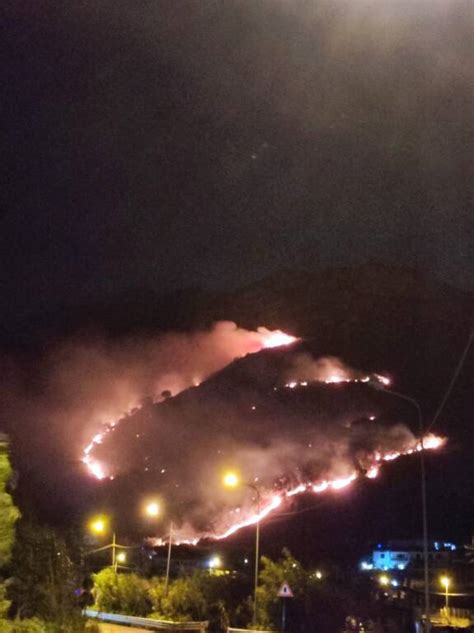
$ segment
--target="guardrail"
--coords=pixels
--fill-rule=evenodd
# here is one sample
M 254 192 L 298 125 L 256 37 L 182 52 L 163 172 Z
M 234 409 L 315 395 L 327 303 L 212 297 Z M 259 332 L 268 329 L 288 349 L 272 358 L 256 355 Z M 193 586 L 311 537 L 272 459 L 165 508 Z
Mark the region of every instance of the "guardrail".
M 134 626 L 140 628 L 158 630 L 165 630 L 177 632 L 180 631 L 198 631 L 204 633 L 208 627 L 209 621 L 197 622 L 178 622 L 155 620 L 151 618 L 138 617 L 119 614 L 106 613 L 90 609 L 84 609 L 82 614 L 86 617 L 107 622 Z
M 227 629 L 227 633 L 277 633 L 274 631 L 269 631 L 257 630 L 247 629 L 233 628 L 230 627 Z

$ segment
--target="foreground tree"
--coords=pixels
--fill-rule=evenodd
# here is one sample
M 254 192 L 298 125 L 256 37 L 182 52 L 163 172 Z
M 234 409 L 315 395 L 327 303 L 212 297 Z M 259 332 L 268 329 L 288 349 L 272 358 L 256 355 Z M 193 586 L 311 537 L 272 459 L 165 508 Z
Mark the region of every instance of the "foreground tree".
M 195 574 L 191 576 L 179 578 L 173 581 L 169 586 L 167 594 L 164 593 L 164 584 L 162 579 L 152 579 L 150 586 L 150 592 L 153 602 L 153 616 L 157 619 L 172 619 L 178 621 L 201 621 L 207 618 L 208 603 L 204 594 L 200 576 L 200 574 Z
M 0 568 L 4 567 L 10 560 L 15 536 L 15 525 L 20 516 L 18 508 L 14 505 L 13 500 L 8 490 L 8 486 L 12 475 L 12 470 L 9 457 L 8 446 L 8 442 L 6 436 L 0 434 Z M 7 597 L 7 588 L 5 583 L 0 580 L 0 618 L 6 618 L 10 607 L 11 602 Z
M 155 619 L 170 620 L 177 622 L 209 620 L 209 630 L 215 633 L 224 633 L 227 629 L 229 622 L 226 606 L 231 603 L 228 579 L 222 577 L 216 578 L 205 572 L 196 572 L 190 576 L 177 578 L 170 583 L 166 593 L 164 578 L 156 577 L 145 579 L 136 574 L 117 573 L 111 568 L 105 568 L 93 576 L 95 603 L 94 607 L 101 611 L 139 616 L 147 616 Z M 237 604 L 239 600 L 233 600 Z
M 291 602 L 285 606 L 291 610 L 293 625 L 296 617 L 301 620 L 302 603 L 309 581 L 309 574 L 303 568 L 300 562 L 295 559 L 285 547 L 282 552 L 282 557 L 275 562 L 265 556 L 261 557 L 261 570 L 259 576 L 259 586 L 257 590 L 257 620 L 259 625 L 264 628 L 278 628 L 281 622 L 282 612 L 282 600 L 277 594 L 284 581 L 290 585 L 295 598 L 290 598 Z
M 70 548 L 63 537 L 50 528 L 23 518 L 18 524 L 16 541 L 14 546 L 11 567 L 12 576 L 9 580 L 9 596 L 12 600 L 12 610 L 16 617 L 23 618 L 38 617 L 48 622 L 51 630 L 64 631 L 82 631 L 84 626 L 79 609 L 76 603 L 75 591 L 79 584 L 78 567 L 74 564 Z
M 126 574 L 118 573 L 113 569 L 109 567 L 102 570 L 93 576 L 94 587 L 93 591 L 95 598 L 95 608 L 101 611 L 108 612 L 146 617 L 152 610 L 152 604 L 148 594 L 148 582 L 144 579 L 135 574 Z
M 8 442 L 6 436 L 0 434 L 0 567 L 3 567 L 10 559 L 15 537 L 15 525 L 20 516 L 18 508 L 14 505 L 12 497 L 9 492 L 8 487 L 12 474 L 12 470 L 9 457 L 8 446 Z
M 301 631 L 310 630 L 316 633 L 325 633 L 330 630 L 340 630 L 346 615 L 350 613 L 365 615 L 367 606 L 362 597 L 364 593 L 363 588 L 357 587 L 357 577 L 354 581 L 351 575 L 341 574 L 335 569 L 328 570 L 323 574 L 313 569 L 306 569 L 284 548 L 281 559 L 274 561 L 262 556 L 262 567 L 259 577 L 258 600 L 258 623 L 260 628 L 279 629 L 282 623 L 283 600 L 286 600 L 287 627 L 292 631 Z M 278 597 L 278 591 L 285 580 L 290 586 L 295 597 L 282 599 Z

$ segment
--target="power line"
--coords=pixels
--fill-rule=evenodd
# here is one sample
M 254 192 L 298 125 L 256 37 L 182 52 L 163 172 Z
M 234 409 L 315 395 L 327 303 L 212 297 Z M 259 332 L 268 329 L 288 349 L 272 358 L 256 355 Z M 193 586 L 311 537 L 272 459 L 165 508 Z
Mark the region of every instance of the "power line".
M 435 424 L 439 417 L 447 401 L 458 378 L 470 349 L 474 338 L 474 329 L 472 329 L 469 336 L 467 343 L 462 353 L 446 391 L 436 411 L 430 424 L 426 430 L 426 432 L 429 432 Z

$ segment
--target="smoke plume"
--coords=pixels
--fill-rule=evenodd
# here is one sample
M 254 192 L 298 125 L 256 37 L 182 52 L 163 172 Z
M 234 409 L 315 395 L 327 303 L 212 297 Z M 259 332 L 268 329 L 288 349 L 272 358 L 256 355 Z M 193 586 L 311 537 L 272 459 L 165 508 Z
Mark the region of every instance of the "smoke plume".
M 336 357 L 314 358 L 297 339 L 284 333 L 260 328 L 256 332 L 239 328 L 233 323 L 219 322 L 208 331 L 168 334 L 156 338 L 134 337 L 119 341 L 95 338 L 66 341 L 47 350 L 40 364 L 35 363 L 35 374 L 9 364 L 2 399 L 3 426 L 15 434 L 27 460 L 56 478 L 60 469 L 81 467 L 100 480 L 96 486 L 107 486 L 127 509 L 139 498 L 159 497 L 182 538 L 223 537 L 277 507 L 298 492 L 318 493 L 330 488 L 339 491 L 359 476 L 375 477 L 381 462 L 418 450 L 416 440 L 408 427 L 379 417 L 380 407 L 372 390 L 363 384 L 335 384 L 331 383 L 364 383 L 374 376 L 380 381 L 386 378 L 351 369 Z M 223 488 L 222 477 L 228 469 L 238 474 L 241 484 L 231 491 Z

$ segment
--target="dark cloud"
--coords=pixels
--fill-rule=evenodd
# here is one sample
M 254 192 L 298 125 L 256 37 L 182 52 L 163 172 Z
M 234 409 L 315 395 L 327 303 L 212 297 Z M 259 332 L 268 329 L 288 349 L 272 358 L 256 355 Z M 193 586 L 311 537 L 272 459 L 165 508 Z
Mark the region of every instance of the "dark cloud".
M 193 284 L 224 286 L 241 283 L 282 267 L 310 267 L 378 259 L 425 267 L 460 285 L 472 280 L 470 192 L 472 85 L 472 4 L 466 1 L 360 2 L 314 0 L 224 3 L 202 0 L 181 5 L 173 2 L 72 2 L 60 6 L 46 0 L 38 4 L 5 2 L 2 7 L 3 142 L 0 246 L 3 254 L 0 280 L 5 298 L 4 319 L 80 298 L 107 295 L 138 284 L 159 289 Z

